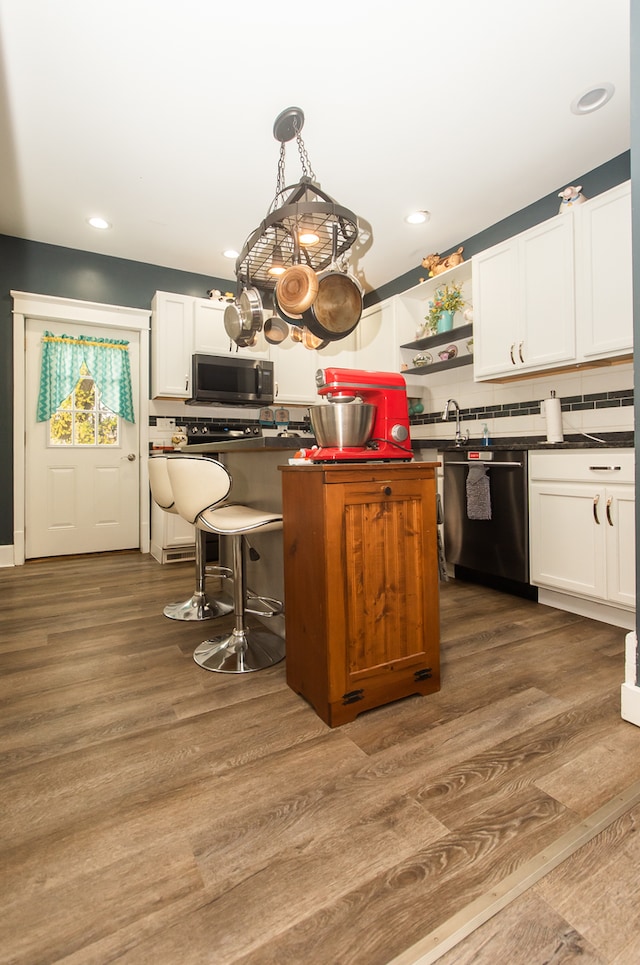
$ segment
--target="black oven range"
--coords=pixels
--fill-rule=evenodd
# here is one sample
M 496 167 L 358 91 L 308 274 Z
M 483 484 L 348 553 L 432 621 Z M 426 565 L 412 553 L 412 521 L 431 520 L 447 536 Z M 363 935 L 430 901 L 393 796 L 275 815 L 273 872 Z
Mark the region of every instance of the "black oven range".
M 258 423 L 238 420 L 225 421 L 220 420 L 188 423 L 184 429 L 187 436 L 187 446 L 211 442 L 218 442 L 249 438 L 257 438 L 262 436 L 262 429 Z

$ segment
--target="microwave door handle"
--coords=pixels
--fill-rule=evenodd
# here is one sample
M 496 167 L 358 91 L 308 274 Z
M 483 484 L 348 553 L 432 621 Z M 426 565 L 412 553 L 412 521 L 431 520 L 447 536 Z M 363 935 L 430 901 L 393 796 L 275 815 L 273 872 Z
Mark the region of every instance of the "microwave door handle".
M 263 371 L 261 366 L 257 366 L 255 372 L 256 370 L 256 391 L 258 397 L 262 397 L 263 391 Z

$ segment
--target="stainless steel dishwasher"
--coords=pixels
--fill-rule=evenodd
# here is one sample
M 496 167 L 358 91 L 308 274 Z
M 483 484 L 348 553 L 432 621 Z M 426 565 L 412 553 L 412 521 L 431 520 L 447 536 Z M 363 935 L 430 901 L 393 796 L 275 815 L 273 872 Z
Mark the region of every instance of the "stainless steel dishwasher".
M 488 585 L 533 599 L 537 599 L 537 589 L 529 585 L 528 480 L 527 462 L 528 454 L 526 450 L 501 449 L 492 447 L 472 450 L 461 448 L 443 453 L 444 489 L 444 542 L 446 563 L 453 564 L 456 577 Z M 488 518 L 469 518 L 476 514 L 470 511 L 468 484 L 470 469 L 486 480 L 484 494 Z

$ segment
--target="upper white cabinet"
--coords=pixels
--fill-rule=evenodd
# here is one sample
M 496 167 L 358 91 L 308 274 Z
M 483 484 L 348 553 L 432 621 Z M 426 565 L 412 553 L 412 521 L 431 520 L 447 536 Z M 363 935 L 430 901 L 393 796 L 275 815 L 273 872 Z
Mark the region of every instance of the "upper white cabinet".
M 573 214 L 576 242 L 576 310 L 579 358 L 585 360 L 633 351 L 632 244 L 631 193 L 630 182 L 626 182 L 575 208 Z
M 576 358 L 575 326 L 573 222 L 571 216 L 558 216 L 473 257 L 474 355 L 474 376 L 477 380 L 488 379 L 558 366 Z
M 252 357 L 268 357 L 268 345 L 260 332 L 254 346 L 240 349 L 229 339 L 224 327 L 224 313 L 227 303 L 180 294 L 157 291 L 152 301 L 152 369 L 151 374 L 152 398 L 187 399 L 191 396 L 191 361 L 193 353 L 214 354 L 224 354 L 232 352 Z
M 185 399 L 190 397 L 191 359 L 193 352 L 193 299 L 186 296 L 157 291 L 152 301 L 152 359 L 151 372 L 152 398 L 168 398 Z
M 628 181 L 533 228 L 473 257 L 474 349 L 474 375 L 477 380 L 491 380 L 570 365 L 585 365 L 600 359 L 623 355 L 633 350 L 633 337 L 630 186 Z

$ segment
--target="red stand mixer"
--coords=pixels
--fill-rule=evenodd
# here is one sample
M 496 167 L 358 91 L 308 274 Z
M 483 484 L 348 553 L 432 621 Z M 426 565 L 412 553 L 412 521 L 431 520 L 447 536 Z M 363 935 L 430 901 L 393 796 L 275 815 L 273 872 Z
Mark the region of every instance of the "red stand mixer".
M 372 427 L 365 441 L 358 445 L 322 445 L 318 448 L 308 451 L 308 457 L 315 461 L 350 461 L 411 460 L 413 456 L 410 438 L 410 428 L 405 379 L 399 373 L 365 371 L 346 368 L 327 367 L 316 372 L 316 382 L 319 395 L 333 405 L 349 409 L 360 404 L 355 399 L 375 408 Z M 317 405 L 316 412 L 327 407 Z M 314 416 L 311 412 L 313 426 Z

